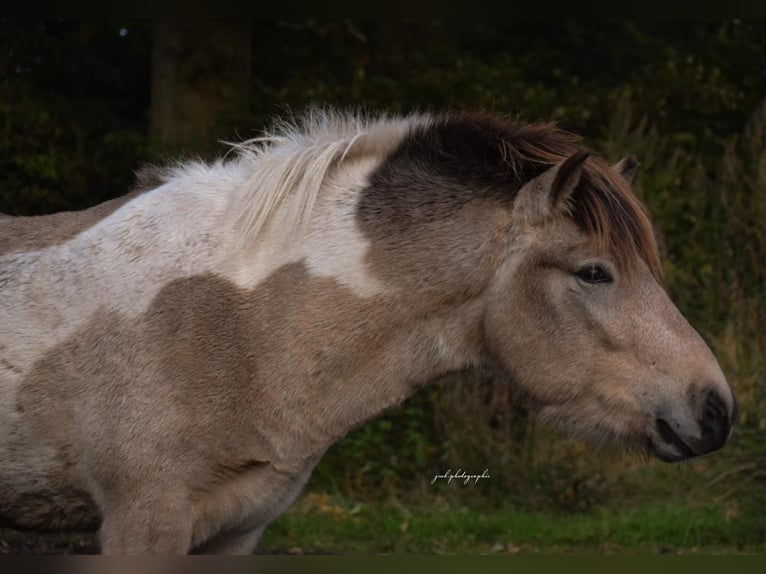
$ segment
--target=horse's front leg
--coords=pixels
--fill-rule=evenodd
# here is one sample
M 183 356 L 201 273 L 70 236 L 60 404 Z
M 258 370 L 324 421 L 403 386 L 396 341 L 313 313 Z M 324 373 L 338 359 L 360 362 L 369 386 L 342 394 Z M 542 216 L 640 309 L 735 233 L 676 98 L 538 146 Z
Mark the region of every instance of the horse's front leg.
M 118 495 L 110 496 L 103 506 L 103 520 L 100 531 L 101 548 L 103 554 L 120 554 L 135 555 L 158 554 L 185 554 L 190 551 L 193 525 L 192 508 L 189 498 L 183 490 L 175 490 L 170 487 L 160 489 L 156 482 L 153 487 L 122 492 Z

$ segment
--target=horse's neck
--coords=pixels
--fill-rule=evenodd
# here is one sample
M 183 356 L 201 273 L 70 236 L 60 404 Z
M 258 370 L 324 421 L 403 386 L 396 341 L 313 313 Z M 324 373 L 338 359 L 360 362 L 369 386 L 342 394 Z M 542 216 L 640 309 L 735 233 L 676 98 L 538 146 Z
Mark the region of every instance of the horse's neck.
M 260 432 L 270 436 L 293 461 L 304 460 L 323 449 L 361 423 L 400 403 L 423 386 L 453 372 L 479 365 L 482 359 L 481 324 L 482 302 L 478 298 L 453 306 L 425 309 L 410 297 L 373 297 L 368 299 L 355 297 L 345 288 L 326 281 L 299 281 L 306 276 L 296 269 L 296 274 L 279 285 L 285 306 L 278 310 L 282 322 L 277 330 L 268 333 L 265 345 L 254 339 L 254 349 L 262 377 L 254 383 L 272 402 L 268 413 L 257 412 L 252 420 L 257 422 Z M 305 301 L 293 311 L 292 301 Z M 289 284 L 293 279 L 297 285 L 292 293 Z M 283 428 L 281 421 L 290 421 L 290 428 Z M 312 305 L 305 305 L 306 299 L 312 300 Z
M 370 350 L 370 363 L 354 374 L 352 385 L 366 389 L 368 395 L 356 404 L 350 403 L 352 413 L 356 407 L 361 418 L 357 419 L 353 414 L 347 422 L 353 425 L 378 414 L 384 410 L 399 403 L 422 387 L 439 380 L 445 375 L 457 371 L 479 366 L 484 360 L 483 346 L 481 336 L 481 316 L 484 304 L 478 297 L 458 305 L 445 307 L 433 313 L 418 318 L 413 307 L 402 306 L 402 317 L 408 313 L 412 314 L 391 330 L 390 338 L 382 342 L 379 348 Z

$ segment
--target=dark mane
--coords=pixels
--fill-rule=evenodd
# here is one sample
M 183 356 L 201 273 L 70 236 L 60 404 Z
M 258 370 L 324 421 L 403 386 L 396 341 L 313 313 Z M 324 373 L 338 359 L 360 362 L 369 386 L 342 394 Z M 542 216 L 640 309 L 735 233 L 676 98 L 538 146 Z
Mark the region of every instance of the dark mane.
M 579 138 L 549 123 L 524 124 L 479 113 L 465 113 L 440 116 L 430 125 L 416 127 L 392 156 L 387 159 L 370 179 L 394 190 L 413 184 L 412 176 L 406 176 L 403 168 L 417 164 L 417 173 L 427 172 L 440 181 L 448 180 L 462 184 L 463 192 L 453 185 L 442 185 L 449 197 L 438 200 L 459 203 L 469 200 L 462 193 L 500 195 L 512 199 L 525 183 L 582 148 L 577 145 Z M 612 251 L 619 265 L 628 270 L 633 270 L 639 260 L 643 260 L 657 279 L 661 278 L 661 265 L 653 227 L 645 209 L 622 176 L 600 157 L 592 154 L 586 161 L 583 177 L 573 196 L 570 208 L 573 219 L 587 233 L 595 237 L 606 248 Z

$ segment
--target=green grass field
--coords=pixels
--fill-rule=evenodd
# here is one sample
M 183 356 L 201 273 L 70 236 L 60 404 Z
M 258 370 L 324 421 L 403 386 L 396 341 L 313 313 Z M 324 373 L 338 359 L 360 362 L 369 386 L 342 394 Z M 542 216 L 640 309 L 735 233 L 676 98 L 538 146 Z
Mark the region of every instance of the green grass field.
M 409 508 L 394 503 L 357 504 L 348 500 L 323 494 L 312 493 L 306 495 L 289 511 L 270 526 L 265 533 L 259 551 L 265 553 L 394 554 L 657 554 L 661 553 L 756 554 L 766 551 L 766 541 L 759 542 L 742 536 L 738 518 L 725 508 L 712 505 L 695 507 L 682 504 L 657 505 L 621 510 L 605 510 L 580 514 L 554 514 L 520 511 L 510 506 L 484 510 L 455 506 L 445 503 Z

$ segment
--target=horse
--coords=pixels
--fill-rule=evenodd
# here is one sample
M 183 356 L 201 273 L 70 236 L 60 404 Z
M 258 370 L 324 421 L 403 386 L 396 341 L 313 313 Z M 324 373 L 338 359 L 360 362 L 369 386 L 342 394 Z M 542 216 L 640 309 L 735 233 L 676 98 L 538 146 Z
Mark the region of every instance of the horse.
M 578 137 L 550 123 L 528 123 L 482 112 L 413 113 L 392 115 L 317 109 L 277 122 L 263 136 L 233 144 L 229 154 L 214 161 L 187 161 L 141 171 L 133 192 L 82 211 L 0 219 L 0 521 L 16 528 L 98 530 L 104 554 L 253 553 L 264 528 L 292 504 L 325 450 L 351 430 L 451 372 L 491 368 L 522 393 L 537 416 L 572 436 L 674 462 L 716 451 L 728 441 L 736 414 L 735 397 L 712 351 L 671 302 L 663 286 L 661 258 L 649 213 L 630 188 L 639 161 L 629 155 L 613 165 L 582 146 Z

